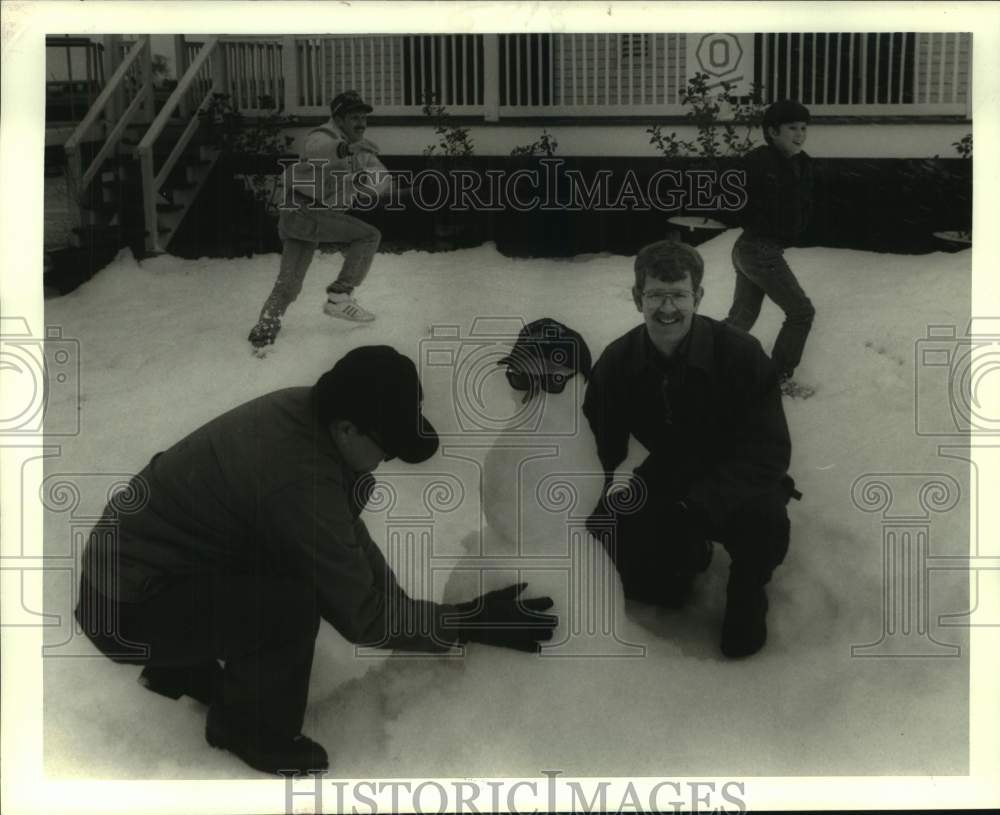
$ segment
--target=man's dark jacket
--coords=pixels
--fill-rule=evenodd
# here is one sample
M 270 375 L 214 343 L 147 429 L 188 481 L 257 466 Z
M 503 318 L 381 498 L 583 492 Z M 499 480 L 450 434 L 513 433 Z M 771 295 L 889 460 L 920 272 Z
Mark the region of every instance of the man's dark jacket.
M 212 420 L 164 452 L 157 454 L 133 481 L 134 504 L 116 512 L 114 500 L 91 535 L 84 554 L 84 579 L 96 590 L 121 603 L 141 603 L 166 582 L 192 575 L 261 573 L 298 580 L 305 591 L 315 591 L 321 615 L 351 642 L 416 650 L 443 650 L 457 635 L 443 633 L 443 615 L 455 613 L 455 608 L 408 597 L 359 516 L 358 475 L 349 469 L 338 452 L 328 426 L 317 418 L 312 388 L 300 387 L 273 392 L 244 404 Z M 114 534 L 107 534 L 108 523 L 115 523 Z
M 595 436 L 602 466 L 608 475 L 626 458 L 631 434 L 651 453 L 639 470 L 658 493 L 685 500 L 691 508 L 720 523 L 741 505 L 781 487 L 789 465 L 791 444 L 774 367 L 756 339 L 724 323 L 695 314 L 688 336 L 669 360 L 655 349 L 643 324 L 609 344 L 595 366 L 582 407 Z
M 805 150 L 789 158 L 770 145 L 763 145 L 751 151 L 745 158 L 747 202 L 741 213 L 740 221 L 747 237 L 769 240 L 785 246 L 793 245 L 800 240 L 812 216 L 814 179 L 813 162 Z

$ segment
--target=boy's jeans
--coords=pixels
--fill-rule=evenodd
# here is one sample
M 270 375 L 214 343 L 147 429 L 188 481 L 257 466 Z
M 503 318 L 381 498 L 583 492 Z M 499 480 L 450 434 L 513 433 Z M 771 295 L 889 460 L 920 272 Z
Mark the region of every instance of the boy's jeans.
M 261 317 L 281 317 L 290 304 L 298 297 L 306 274 L 319 243 L 347 243 L 344 253 L 344 263 L 336 280 L 327 287 L 327 293 L 345 292 L 349 293 L 365 279 L 381 240 L 381 233 L 376 227 L 345 213 L 331 210 L 310 210 L 303 208 L 282 211 L 279 220 L 279 235 L 284 243 L 279 274 L 274 286 L 261 311 Z
M 782 245 L 744 234 L 737 239 L 732 251 L 732 259 L 736 273 L 735 298 L 725 322 L 748 332 L 757 320 L 765 294 L 783 310 L 785 319 L 775 341 L 771 356 L 780 376 L 791 375 L 799 363 L 816 312 L 784 258 Z

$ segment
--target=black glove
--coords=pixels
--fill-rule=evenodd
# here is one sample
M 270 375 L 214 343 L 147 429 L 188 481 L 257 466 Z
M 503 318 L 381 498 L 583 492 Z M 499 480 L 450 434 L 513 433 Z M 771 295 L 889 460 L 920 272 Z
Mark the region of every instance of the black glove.
M 558 621 L 557 615 L 540 613 L 552 607 L 554 603 L 550 597 L 518 599 L 518 595 L 527 587 L 527 583 L 520 583 L 484 594 L 473 600 L 455 605 L 458 613 L 450 617 L 444 624 L 445 631 L 458 633 L 457 643 L 476 642 L 534 653 L 540 652 L 540 642 L 551 640 Z

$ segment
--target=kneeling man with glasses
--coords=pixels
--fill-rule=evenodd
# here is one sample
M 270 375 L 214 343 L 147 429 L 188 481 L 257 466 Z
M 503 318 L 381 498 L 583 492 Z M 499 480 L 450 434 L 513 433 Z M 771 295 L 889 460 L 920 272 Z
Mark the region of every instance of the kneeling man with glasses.
M 688 600 L 695 575 L 709 566 L 713 540 L 722 544 L 731 558 L 720 650 L 728 657 L 748 656 L 760 650 L 766 642 L 767 582 L 786 554 L 789 542 L 788 499 L 799 496 L 787 474 L 791 445 L 775 368 L 755 338 L 722 322 L 697 314 L 702 297 L 703 260 L 695 248 L 666 240 L 643 247 L 635 260 L 633 298 L 644 322 L 610 344 L 595 364 L 582 408 L 594 433 L 607 489 L 590 520 L 591 531 L 605 543 L 621 577 L 627 598 L 678 609 Z M 626 457 L 631 436 L 651 452 L 622 490 L 611 487 L 614 472 Z

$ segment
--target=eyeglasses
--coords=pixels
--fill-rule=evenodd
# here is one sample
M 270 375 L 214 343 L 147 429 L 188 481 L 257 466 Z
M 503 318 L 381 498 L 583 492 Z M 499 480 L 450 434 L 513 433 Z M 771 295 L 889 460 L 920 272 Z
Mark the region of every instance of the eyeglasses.
M 508 368 L 505 372 L 507 380 L 511 387 L 520 391 L 527 391 L 531 394 L 543 390 L 548 393 L 556 394 L 562 392 L 570 378 L 575 375 L 575 372 L 560 372 L 539 374 Z
M 691 291 L 670 291 L 655 290 L 642 292 L 641 297 L 645 303 L 658 307 L 663 306 L 665 302 L 669 301 L 673 307 L 682 308 L 687 306 L 693 301 L 694 293 Z

